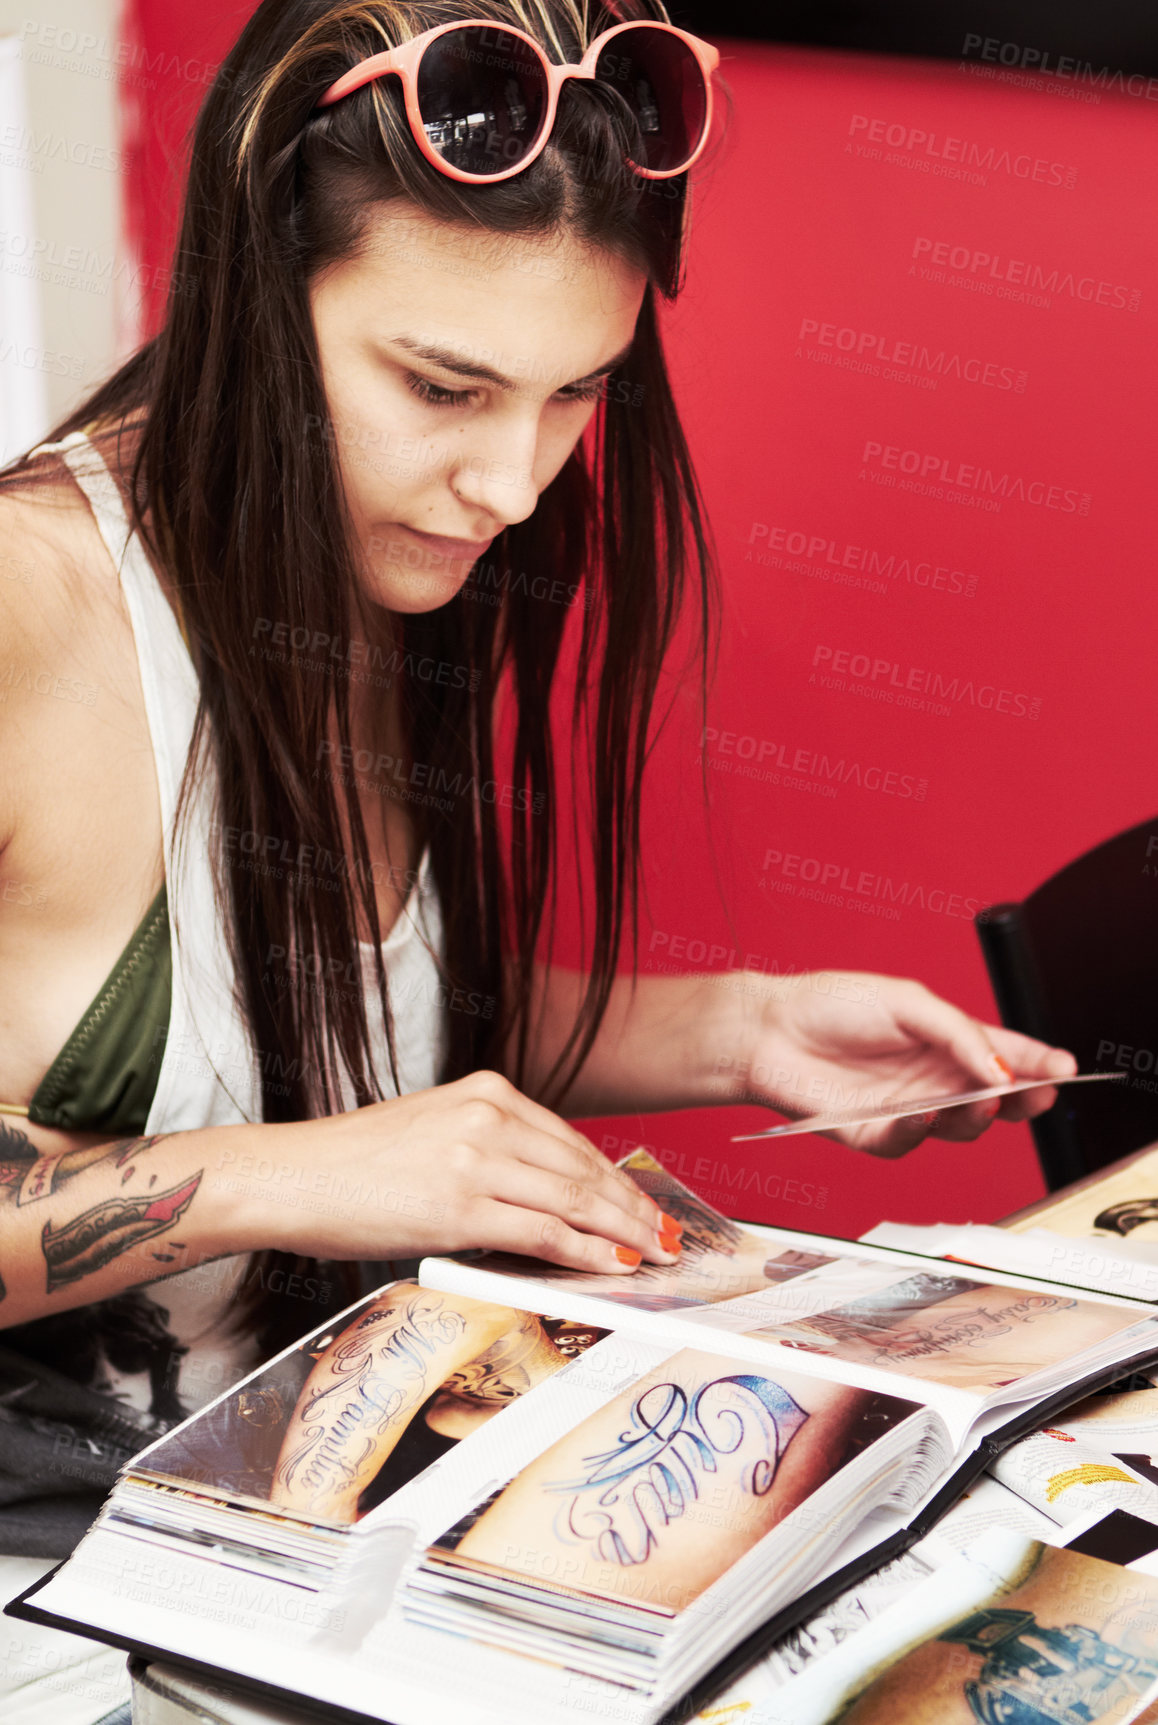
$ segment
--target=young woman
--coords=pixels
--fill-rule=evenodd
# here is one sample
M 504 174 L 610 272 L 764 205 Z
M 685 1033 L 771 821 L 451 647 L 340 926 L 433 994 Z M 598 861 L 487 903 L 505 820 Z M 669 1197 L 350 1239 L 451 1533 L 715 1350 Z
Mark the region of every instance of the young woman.
M 0 978 L 0 1321 L 26 1409 L 64 1395 L 76 1430 L 98 1419 L 125 1450 L 209 1398 L 348 1297 L 342 1264 L 496 1246 L 606 1272 L 675 1261 L 679 1231 L 562 1117 L 754 1100 L 799 1114 L 850 1088 L 921 1096 L 1018 1075 L 1062 1076 L 1071 1057 L 969 1018 L 912 981 L 865 977 L 840 1000 L 813 976 L 635 979 L 631 973 L 641 785 L 658 679 L 682 609 L 705 618 L 711 565 L 693 475 L 664 370 L 656 306 L 681 280 L 688 168 L 707 140 L 715 51 L 666 26 L 658 2 L 590 9 L 574 0 L 264 0 L 221 69 L 199 118 L 165 328 L 0 482 L 0 531 L 13 580 L 0 581 Z M 40 1563 L 65 1551 L 94 1509 L 102 1479 L 79 1466 L 15 1484 L 0 1520 L 0 1548 Z M 549 965 L 557 845 L 589 825 L 594 907 L 584 973 Z M 555 690 L 573 661 L 591 765 L 564 791 Z M 848 1135 L 876 1154 L 903 1154 L 930 1130 L 924 1119 Z M 944 1138 L 973 1138 L 998 1109 L 959 1110 L 936 1125 Z M 1023 1119 L 1053 1100 L 1042 1090 L 999 1111 Z

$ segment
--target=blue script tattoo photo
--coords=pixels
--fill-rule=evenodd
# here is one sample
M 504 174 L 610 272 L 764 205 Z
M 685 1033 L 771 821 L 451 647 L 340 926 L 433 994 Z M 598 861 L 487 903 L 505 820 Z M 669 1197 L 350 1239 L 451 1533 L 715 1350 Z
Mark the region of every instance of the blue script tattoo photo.
M 558 1531 L 593 1545 L 601 1559 L 625 1566 L 646 1562 L 663 1528 L 682 1517 L 700 1494 L 702 1480 L 719 1472 L 718 1458 L 733 1455 L 753 1437 L 763 1451 L 745 1471 L 741 1489 L 758 1498 L 769 1492 L 788 1444 L 809 1417 L 780 1385 L 761 1376 L 739 1375 L 715 1379 L 691 1396 L 676 1383 L 655 1384 L 638 1397 L 630 1409 L 631 1427 L 620 1434 L 613 1449 L 584 1459 L 589 1471 L 583 1478 L 559 1483 L 549 1489 L 572 1495 Z

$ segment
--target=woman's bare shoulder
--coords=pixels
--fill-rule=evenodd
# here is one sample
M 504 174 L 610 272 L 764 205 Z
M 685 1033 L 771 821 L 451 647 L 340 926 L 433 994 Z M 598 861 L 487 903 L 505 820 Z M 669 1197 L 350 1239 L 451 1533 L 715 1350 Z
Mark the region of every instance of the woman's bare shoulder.
M 19 651 L 22 643 L 32 648 L 49 636 L 59 641 L 60 629 L 93 581 L 104 585 L 113 568 L 86 500 L 72 476 L 66 470 L 26 483 L 0 486 L 0 653 Z
M 0 850 L 9 842 L 17 818 L 22 755 L 27 752 L 30 712 L 44 719 L 34 701 L 47 670 L 59 676 L 71 671 L 85 644 L 107 636 L 111 608 L 118 604 L 116 572 L 84 496 L 66 468 L 34 483 L 0 485 Z

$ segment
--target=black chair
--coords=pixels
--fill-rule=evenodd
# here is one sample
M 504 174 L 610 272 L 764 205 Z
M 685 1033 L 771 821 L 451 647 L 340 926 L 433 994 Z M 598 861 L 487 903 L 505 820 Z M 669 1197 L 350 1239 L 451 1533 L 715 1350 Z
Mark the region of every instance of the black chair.
M 1116 836 L 1067 865 L 1018 904 L 998 904 L 980 912 L 975 922 L 1003 1024 L 1073 1051 L 1082 1071 L 1121 1071 L 1127 1076 L 1114 1084 L 1062 1087 L 1056 1106 L 1030 1123 L 1047 1188 L 1054 1190 L 1158 1139 L 1158 821 L 1157 817 Z

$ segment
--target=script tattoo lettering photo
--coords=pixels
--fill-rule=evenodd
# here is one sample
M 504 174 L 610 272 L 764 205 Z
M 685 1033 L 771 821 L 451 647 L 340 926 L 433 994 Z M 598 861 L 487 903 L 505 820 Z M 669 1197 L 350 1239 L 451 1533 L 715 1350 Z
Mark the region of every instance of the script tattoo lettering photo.
M 252 1498 L 315 1521 L 344 1524 L 357 1521 L 386 1496 L 606 1333 L 600 1330 L 457 1296 L 430 1292 L 407 1280 L 391 1285 L 269 1367 L 206 1413 L 188 1435 L 175 1434 L 150 1454 L 151 1470 L 172 1480 Z
M 616 1572 L 631 1570 L 630 1596 L 678 1612 L 844 1465 L 851 1456 L 912 1411 L 912 1404 L 846 1386 L 781 1374 L 738 1372 L 733 1361 L 686 1349 L 612 1399 L 520 1471 L 481 1513 L 445 1532 L 434 1551 L 607 1597 L 622 1591 Z

